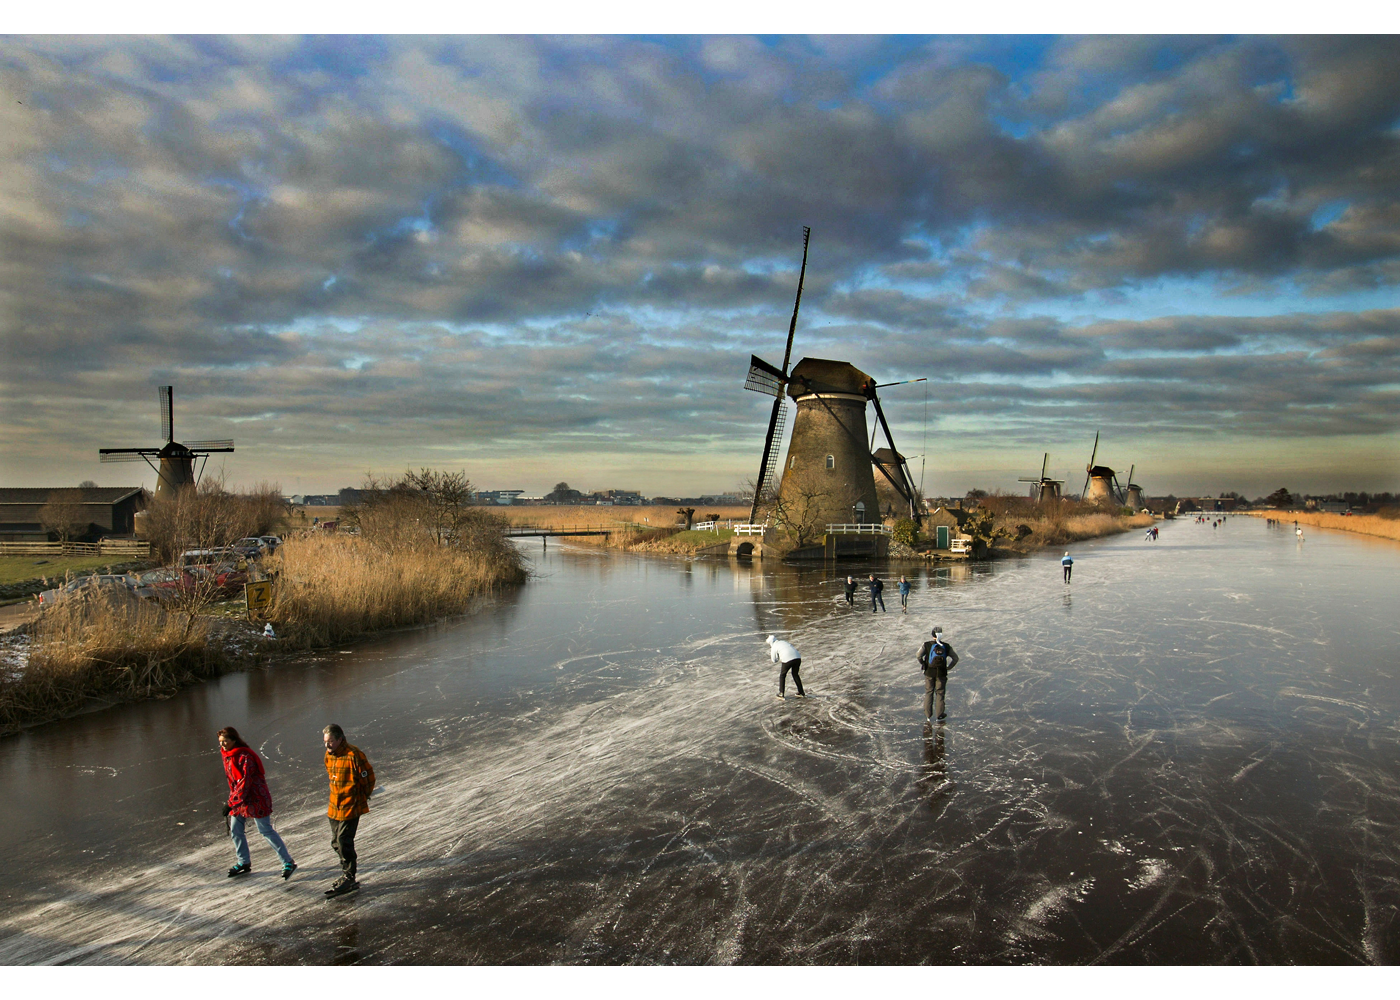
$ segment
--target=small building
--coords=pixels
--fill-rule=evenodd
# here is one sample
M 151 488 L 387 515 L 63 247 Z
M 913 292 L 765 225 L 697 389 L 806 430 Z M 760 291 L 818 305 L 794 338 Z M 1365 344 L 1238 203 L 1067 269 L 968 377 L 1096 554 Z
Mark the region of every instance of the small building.
M 73 540 L 95 541 L 104 537 L 131 537 L 134 533 L 134 515 L 146 507 L 149 495 L 141 486 L 105 487 L 0 488 L 0 541 L 50 541 L 50 533 L 41 520 L 40 509 L 52 501 L 72 496 L 83 509 L 74 522 L 83 526 Z
M 942 505 L 927 513 L 923 520 L 922 535 L 934 543 L 934 548 L 938 550 L 950 550 L 953 542 L 961 533 L 961 524 L 968 514 L 961 510 L 950 510 Z

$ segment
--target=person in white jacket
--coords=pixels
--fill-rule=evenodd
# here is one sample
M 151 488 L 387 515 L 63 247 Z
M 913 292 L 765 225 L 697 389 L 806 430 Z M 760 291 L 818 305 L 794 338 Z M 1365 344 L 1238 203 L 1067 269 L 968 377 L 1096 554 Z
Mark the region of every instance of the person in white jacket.
M 777 700 L 785 700 L 785 680 L 790 671 L 797 690 L 797 697 L 805 697 L 803 685 L 799 675 L 801 656 L 798 650 L 790 643 L 770 634 L 766 641 L 770 647 L 772 661 L 780 664 Z

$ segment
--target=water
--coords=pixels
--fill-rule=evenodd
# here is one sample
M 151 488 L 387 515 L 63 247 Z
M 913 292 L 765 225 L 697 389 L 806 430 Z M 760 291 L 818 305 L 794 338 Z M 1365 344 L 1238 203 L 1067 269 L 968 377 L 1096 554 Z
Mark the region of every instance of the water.
M 1396 961 L 1400 887 L 1400 590 L 1394 586 L 1400 544 L 1311 530 L 1306 539 L 1238 517 L 1221 527 L 1168 522 L 1156 544 L 1136 533 L 1077 546 L 1074 584 L 1060 583 L 1059 554 L 918 574 L 907 617 L 890 582 L 887 616 L 846 609 L 835 573 L 711 562 L 667 562 L 525 542 L 541 578 L 453 624 L 379 638 L 304 664 L 230 676 L 169 699 L 80 717 L 0 741 L 1 962 L 974 963 L 1355 963 Z M 231 723 L 265 756 L 279 828 L 302 869 L 284 884 L 269 846 L 251 836 L 254 876 L 231 884 L 222 873 L 234 861 L 217 809 L 225 790 L 213 732 Z M 362 891 L 328 903 L 320 894 L 332 875 L 319 730 L 337 720 L 374 762 L 381 784 L 359 834 Z M 926 729 L 915 652 L 931 624 L 941 624 L 963 660 L 950 676 L 947 726 Z M 801 649 L 810 699 L 779 702 L 763 636 L 781 632 Z

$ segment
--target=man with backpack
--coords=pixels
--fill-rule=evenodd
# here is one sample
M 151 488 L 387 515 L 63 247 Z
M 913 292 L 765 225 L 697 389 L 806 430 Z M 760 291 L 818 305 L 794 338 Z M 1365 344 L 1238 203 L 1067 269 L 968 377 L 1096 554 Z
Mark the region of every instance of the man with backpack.
M 1067 550 L 1061 561 L 1063 572 L 1063 579 L 1066 584 L 1070 583 L 1073 563 L 1074 561 Z
M 924 675 L 925 693 L 923 707 L 926 717 L 932 721 L 936 707 L 938 722 L 946 719 L 945 700 L 947 674 L 958 662 L 959 657 L 950 644 L 943 640 L 941 627 L 933 627 L 932 639 L 924 642 L 918 656 Z

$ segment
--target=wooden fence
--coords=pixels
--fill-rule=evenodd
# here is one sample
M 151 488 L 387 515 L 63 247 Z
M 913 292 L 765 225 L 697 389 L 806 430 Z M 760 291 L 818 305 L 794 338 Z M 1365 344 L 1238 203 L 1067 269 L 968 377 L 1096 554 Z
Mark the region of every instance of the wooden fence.
M 128 558 L 145 558 L 150 556 L 150 543 L 125 539 L 108 539 L 93 543 L 69 542 L 0 542 L 0 556 L 7 555 L 88 556 L 124 556 Z

